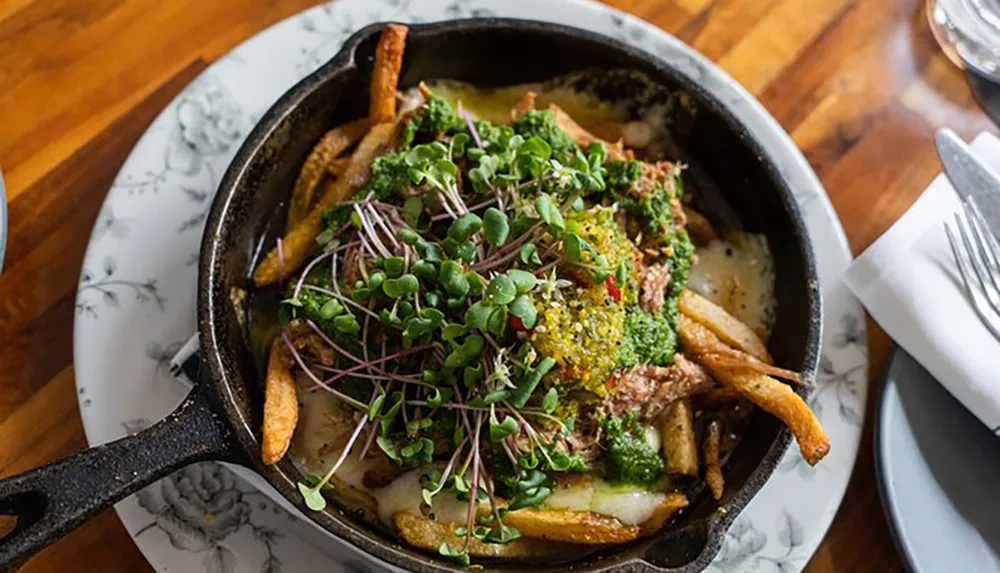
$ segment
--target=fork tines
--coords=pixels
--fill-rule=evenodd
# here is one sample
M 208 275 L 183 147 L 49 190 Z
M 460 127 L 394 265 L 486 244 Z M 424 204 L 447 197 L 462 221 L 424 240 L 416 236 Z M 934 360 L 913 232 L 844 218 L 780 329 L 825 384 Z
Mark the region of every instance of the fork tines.
M 977 205 L 972 197 L 967 197 L 962 202 L 964 218 L 959 213 L 955 213 L 955 226 L 961 239 L 957 240 L 951 226 L 946 221 L 945 230 L 964 285 L 966 293 L 979 317 L 996 338 L 1000 341 L 1000 246 L 995 235 L 991 233 Z

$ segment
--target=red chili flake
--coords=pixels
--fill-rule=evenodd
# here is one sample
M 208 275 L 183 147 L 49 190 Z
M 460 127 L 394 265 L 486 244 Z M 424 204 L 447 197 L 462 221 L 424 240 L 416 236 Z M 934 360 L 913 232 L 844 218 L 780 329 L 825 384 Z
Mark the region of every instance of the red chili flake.
M 511 315 L 511 326 L 514 331 L 518 331 L 527 330 L 522 320 L 519 317 Z
M 620 301 L 621 297 L 621 289 L 616 286 L 616 280 L 614 275 L 608 275 L 606 280 L 606 284 L 610 297 L 616 302 Z
M 619 381 L 619 377 L 616 373 L 606 380 L 605 386 L 609 389 L 614 390 L 617 386 Z

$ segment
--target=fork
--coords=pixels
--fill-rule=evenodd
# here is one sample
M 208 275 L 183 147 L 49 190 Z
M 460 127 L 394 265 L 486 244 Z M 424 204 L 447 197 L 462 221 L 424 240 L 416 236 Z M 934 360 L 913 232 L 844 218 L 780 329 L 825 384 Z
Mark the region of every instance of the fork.
M 965 219 L 959 213 L 955 213 L 955 226 L 962 241 L 957 240 L 950 224 L 945 221 L 945 230 L 964 285 L 965 291 L 979 317 L 997 340 L 1000 340 L 1000 247 L 995 236 L 989 231 L 985 221 L 974 199 L 969 195 L 962 202 Z

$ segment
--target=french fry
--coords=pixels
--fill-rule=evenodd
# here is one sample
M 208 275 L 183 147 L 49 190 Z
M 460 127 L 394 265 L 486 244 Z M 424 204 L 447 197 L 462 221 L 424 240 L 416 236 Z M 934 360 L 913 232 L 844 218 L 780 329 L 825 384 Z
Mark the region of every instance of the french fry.
M 463 547 L 465 538 L 455 534 L 455 530 L 464 524 L 450 523 L 442 523 L 423 517 L 405 513 L 399 513 L 393 516 L 393 525 L 406 542 L 416 547 L 430 551 L 437 552 L 442 543 L 446 542 L 453 547 Z M 468 546 L 469 555 L 474 557 L 511 558 L 520 558 L 547 555 L 566 551 L 571 547 L 563 544 L 553 543 L 538 539 L 523 537 L 506 544 L 486 543 L 473 537 Z
M 666 463 L 667 475 L 684 475 L 697 478 L 698 472 L 698 454 L 694 428 L 693 410 L 689 399 L 683 399 L 675 402 L 668 407 L 661 421 L 662 447 Z
M 525 508 L 508 513 L 503 517 L 504 523 L 517 529 L 524 537 L 542 539 L 549 541 L 589 545 L 620 544 L 636 539 L 641 532 L 638 525 L 625 525 L 615 518 L 596 514 L 588 511 L 558 510 L 546 510 L 531 508 Z
M 528 112 L 535 109 L 536 95 L 537 95 L 534 91 L 528 90 L 520 97 L 511 111 L 511 120 L 516 120 Z
M 299 176 L 294 186 L 288 212 L 288 223 L 289 229 L 308 214 L 313 202 L 316 190 L 322 181 L 330 163 L 345 150 L 359 140 L 368 129 L 368 119 L 360 119 L 336 127 L 327 132 L 321 140 L 313 149 L 302 166 Z
M 813 466 L 828 453 L 830 446 L 829 439 L 815 415 L 804 401 L 788 385 L 768 376 L 744 367 L 736 367 L 718 360 L 718 354 L 724 354 L 727 347 L 714 333 L 685 314 L 679 316 L 679 339 L 684 352 L 707 368 L 719 382 L 735 389 L 752 402 L 783 421 L 789 428 L 795 437 L 805 460 Z
M 347 198 L 357 188 L 357 180 L 361 179 L 369 165 L 380 149 L 389 142 L 395 132 L 395 122 L 375 125 L 361 141 L 351 158 L 351 163 L 344 175 L 327 188 L 309 214 L 291 229 L 281 242 L 281 255 L 277 246 L 269 252 L 259 264 L 253 275 L 254 284 L 259 288 L 287 278 L 300 266 L 304 263 L 312 249 L 315 237 L 321 231 L 322 215 L 326 208 Z
M 640 535 L 649 535 L 657 532 L 665 526 L 669 520 L 673 518 L 678 512 L 689 505 L 689 501 L 683 493 L 669 493 L 664 500 L 656 506 L 651 517 L 640 525 Z
M 703 447 L 705 464 L 705 480 L 716 500 L 721 500 L 724 490 L 724 479 L 721 468 L 719 456 L 720 442 L 721 438 L 719 425 L 717 421 L 713 420 L 707 424 L 705 434 Z
M 298 406 L 296 385 L 291 372 L 291 359 L 282 339 L 278 337 L 272 344 L 269 356 L 265 388 L 265 397 L 261 446 L 263 463 L 267 465 L 275 464 L 282 459 L 290 445 L 298 419 Z
M 370 117 L 373 125 L 391 121 L 396 117 L 396 101 L 399 78 L 408 30 L 406 26 L 390 24 L 384 27 L 378 44 L 376 48 L 373 75 L 370 90 Z
M 622 145 L 620 141 L 613 144 L 602 140 L 597 137 L 578 124 L 570 115 L 557 105 L 553 103 L 549 105 L 549 110 L 555 118 L 557 125 L 570 136 L 571 139 L 580 147 L 584 149 L 592 143 L 597 142 L 604 143 L 607 148 L 609 157 L 619 159 L 624 158 L 624 153 Z
M 340 177 L 345 173 L 350 164 L 350 157 L 342 157 L 333 160 L 327 164 L 326 168 L 327 174 L 333 177 Z
M 761 338 L 749 327 L 731 315 L 721 307 L 685 288 L 679 299 L 679 307 L 682 313 L 690 317 L 705 326 L 726 343 L 733 347 L 743 351 L 769 364 L 773 364 L 773 360 Z

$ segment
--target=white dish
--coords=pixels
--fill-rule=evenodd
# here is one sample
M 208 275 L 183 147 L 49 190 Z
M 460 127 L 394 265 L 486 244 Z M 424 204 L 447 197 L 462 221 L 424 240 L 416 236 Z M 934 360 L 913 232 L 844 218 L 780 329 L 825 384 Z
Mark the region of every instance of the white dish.
M 294 16 L 253 37 L 214 64 L 168 105 L 137 144 L 113 184 L 91 237 L 78 288 L 74 356 L 81 413 L 90 444 L 107 442 L 165 415 L 178 404 L 187 388 L 170 377 L 165 364 L 195 329 L 196 262 L 203 223 L 220 175 L 257 118 L 289 87 L 336 53 L 344 39 L 361 26 L 380 20 L 421 21 L 492 15 L 555 21 L 614 36 L 666 59 L 711 92 L 752 129 L 795 191 L 813 239 L 823 288 L 826 319 L 817 391 L 812 401 L 830 435 L 834 449 L 817 469 L 807 466 L 793 447 L 769 482 L 737 520 L 711 569 L 722 572 L 800 571 L 820 543 L 840 503 L 857 455 L 867 378 L 864 324 L 860 307 L 837 279 L 851 258 L 842 229 L 820 183 L 786 133 L 752 96 L 715 66 L 664 31 L 618 11 L 584 0 L 341 0 Z M 160 482 L 115 506 L 124 524 L 156 571 L 271 573 L 295 571 L 350 571 L 371 569 L 363 557 L 287 513 L 268 497 L 272 492 L 254 473 L 203 463 Z
M 992 573 L 1000 572 L 1000 504 L 996 501 L 995 488 L 1000 476 L 1000 440 L 959 402 L 912 357 L 900 348 L 896 348 L 889 359 L 875 421 L 875 454 L 880 496 L 885 507 L 890 529 L 908 570 L 918 573 L 945 571 Z

